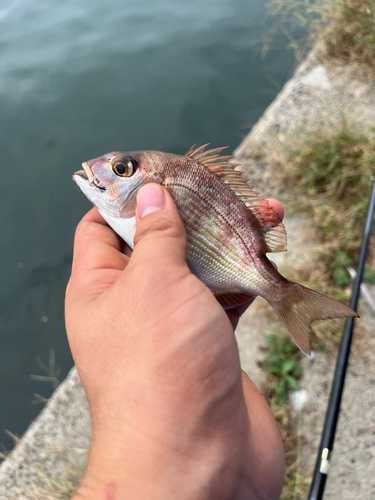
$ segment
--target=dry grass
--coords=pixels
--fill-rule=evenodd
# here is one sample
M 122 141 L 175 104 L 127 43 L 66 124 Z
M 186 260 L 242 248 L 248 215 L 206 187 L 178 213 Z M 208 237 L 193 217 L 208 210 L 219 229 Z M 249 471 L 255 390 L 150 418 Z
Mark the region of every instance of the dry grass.
M 281 500 L 305 500 L 310 481 L 300 467 L 301 449 L 301 436 L 300 413 L 295 412 L 289 402 L 289 391 L 299 390 L 298 380 L 302 372 L 300 362 L 302 354 L 281 326 L 275 327 L 272 333 L 266 336 L 267 345 L 264 349 L 264 358 L 260 365 L 267 374 L 267 381 L 260 390 L 266 399 L 274 415 L 280 431 L 284 447 L 286 467 L 286 475 Z M 276 321 L 275 313 L 268 311 L 271 323 Z
M 320 255 L 313 267 L 306 266 L 306 262 L 282 272 L 289 279 L 303 283 L 315 290 L 347 303 L 350 292 L 350 278 L 345 266 L 357 264 L 371 188 L 370 177 L 375 174 L 375 134 L 371 131 L 362 134 L 353 126 L 344 122 L 334 130 L 321 129 L 315 132 L 307 132 L 297 145 L 295 137 L 287 138 L 283 145 L 268 160 L 279 174 L 279 182 L 288 188 L 297 198 L 292 209 L 303 210 L 312 221 L 321 243 Z M 278 26 L 288 32 L 288 25 L 307 27 L 310 33 L 308 43 L 311 47 L 319 41 L 319 56 L 326 62 L 349 65 L 367 80 L 375 80 L 375 0 L 271 0 L 269 5 Z M 288 404 L 280 403 L 275 377 L 271 376 L 264 390 L 281 431 L 287 460 L 287 475 L 282 496 L 284 500 L 306 500 L 309 483 L 299 465 L 300 434 L 299 419 Z M 327 321 L 314 325 L 315 340 L 314 348 L 325 349 L 330 356 L 341 337 L 344 319 Z M 353 350 L 355 355 L 361 355 L 369 342 L 368 335 L 363 327 L 357 325 Z M 371 246 L 367 277 L 373 279 L 375 275 L 374 243 Z M 290 43 L 297 55 L 305 52 L 300 40 L 291 39 Z
M 66 470 L 66 475 L 61 478 L 56 478 L 40 477 L 39 483 L 31 490 L 37 500 L 68 500 L 72 498 L 77 491 L 81 483 L 84 474 L 84 470 L 77 467 L 71 468 Z
M 351 288 L 350 276 L 345 266 L 351 265 L 356 268 L 358 260 L 371 191 L 371 177 L 375 172 L 375 135 L 373 131 L 366 133 L 359 132 L 356 127 L 343 121 L 341 125 L 332 130 L 322 129 L 305 134 L 304 139 L 296 143 L 296 138 L 286 139 L 281 147 L 268 159 L 274 166 L 280 182 L 293 192 L 294 200 L 291 208 L 304 213 L 312 222 L 320 242 L 319 254 L 313 266 L 307 266 L 305 262 L 284 271 L 284 276 L 290 280 L 303 283 L 314 290 L 348 304 Z M 318 341 L 313 344 L 315 348 L 330 351 L 333 345 L 340 341 L 344 320 L 336 319 L 314 324 L 313 330 Z M 373 240 L 370 245 L 365 280 L 374 282 L 375 272 L 375 244 Z
M 310 480 L 300 466 L 301 450 L 301 435 L 300 414 L 296 414 L 293 410 L 290 404 L 280 402 L 279 398 L 275 395 L 274 384 L 274 379 L 270 378 L 262 388 L 262 392 L 270 406 L 271 410 L 274 415 L 281 434 L 284 447 L 286 468 L 286 472 L 283 490 L 281 495 L 280 500 L 306 500 L 308 489 L 310 484 Z M 289 339 L 284 339 L 290 343 Z
M 360 72 L 366 76 L 371 77 L 375 77 L 375 0 L 335 0 L 329 2 L 324 11 L 324 15 L 328 22 L 327 26 L 323 33 L 325 55 L 340 62 L 357 66 Z
M 343 64 L 349 64 L 355 67 L 363 77 L 375 79 L 375 0 L 271 0 L 269 6 L 272 16 L 276 19 L 278 25 L 296 24 L 302 26 L 307 27 L 310 33 L 310 44 L 321 41 L 320 57 Z M 293 39 L 291 45 L 298 46 Z
M 304 140 L 295 145 L 295 139 L 291 139 L 289 144 L 285 144 L 269 158 L 278 173 L 280 183 L 290 187 L 297 198 L 295 202 L 312 220 L 321 243 L 320 260 L 324 265 L 323 273 L 329 280 L 330 284 L 340 288 L 349 285 L 349 276 L 345 266 L 357 264 L 371 191 L 371 177 L 375 171 L 375 132 L 361 133 L 355 127 L 344 122 L 334 130 L 321 129 L 306 135 Z M 370 280 L 375 277 L 374 244 L 370 249 L 369 270 L 366 277 Z M 339 293 L 339 290 L 327 290 L 327 279 L 321 282 L 322 289 L 316 291 Z
M 87 449 L 70 448 L 61 442 L 61 446 L 50 450 L 44 449 L 43 453 L 48 454 L 48 458 L 43 458 L 51 463 L 59 464 L 60 473 L 53 476 L 45 472 L 45 465 L 43 462 L 30 465 L 23 463 L 23 468 L 27 469 L 32 480 L 32 484 L 27 486 L 27 490 L 11 494 L 10 492 L 9 500 L 27 499 L 30 500 L 69 500 L 76 492 L 81 483 L 85 471 L 88 451 Z M 5 454 L 0 453 L 0 458 L 12 461 L 12 455 L 7 453 Z M 19 441 L 16 437 L 12 436 L 15 440 L 16 445 Z

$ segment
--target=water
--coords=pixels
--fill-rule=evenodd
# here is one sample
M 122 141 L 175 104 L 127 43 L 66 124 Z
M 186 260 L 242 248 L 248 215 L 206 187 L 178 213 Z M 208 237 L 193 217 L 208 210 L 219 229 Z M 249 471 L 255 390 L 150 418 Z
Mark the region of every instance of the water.
M 41 405 L 32 405 L 33 393 L 49 396 L 52 386 L 29 379 L 31 374 L 45 375 L 35 360 L 38 355 L 47 364 L 50 349 L 54 349 L 62 380 L 72 364 L 64 329 L 63 305 L 64 291 L 69 276 L 75 225 L 91 206 L 79 194 L 71 179 L 72 172 L 80 167 L 81 162 L 111 150 L 154 149 L 183 153 L 194 143 L 200 144 L 210 141 L 214 147 L 228 145 L 233 149 L 259 117 L 290 74 L 293 66 L 292 56 L 284 49 L 270 53 L 264 60 L 260 56 L 260 40 L 266 29 L 264 0 L 109 0 L 20 0 L 0 1 L 0 157 L 1 161 L 0 236 L 0 439 L 8 448 L 13 444 L 2 429 L 21 435 L 41 409 Z

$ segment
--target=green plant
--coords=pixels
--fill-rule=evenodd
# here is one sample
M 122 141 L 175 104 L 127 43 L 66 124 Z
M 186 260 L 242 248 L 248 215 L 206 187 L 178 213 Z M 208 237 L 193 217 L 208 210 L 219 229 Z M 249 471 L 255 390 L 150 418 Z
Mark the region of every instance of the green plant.
M 325 15 L 328 22 L 324 33 L 325 51 L 328 56 L 345 63 L 353 63 L 362 67 L 362 72 L 374 76 L 375 50 L 375 4 L 374 0 L 331 0 L 325 10 Z
M 322 41 L 319 51 L 320 56 L 343 63 L 355 64 L 363 75 L 371 78 L 375 77 L 375 0 L 272 0 L 268 3 L 271 16 L 277 19 L 276 24 L 289 26 L 289 24 L 307 27 L 310 33 L 310 44 L 318 40 Z M 296 46 L 295 40 L 292 40 L 292 45 Z
M 288 403 L 288 391 L 298 389 L 298 379 L 301 375 L 300 352 L 289 337 L 281 336 L 281 329 L 276 328 L 274 332 L 266 337 L 267 347 L 265 348 L 266 354 L 261 366 L 270 376 L 262 388 L 262 392 L 270 406 L 271 410 L 274 415 L 280 431 L 284 447 L 286 466 L 286 474 L 281 500 L 304 500 L 309 482 L 304 476 L 299 466 L 301 450 L 300 441 L 300 426 L 297 421 L 297 430 L 295 415 L 291 407 Z
M 375 283 L 375 271 L 371 269 L 368 268 L 364 270 L 364 272 L 363 281 L 366 282 L 371 283 Z
M 276 403 L 284 402 L 285 404 L 288 400 L 288 394 L 290 390 L 299 390 L 298 379 L 301 375 L 300 356 L 297 346 L 291 341 L 289 337 L 281 336 L 278 334 L 272 334 L 265 337 L 267 344 L 265 358 L 261 364 L 262 369 L 271 375 L 273 379 L 271 386 L 274 392 Z
M 286 473 L 284 488 L 280 497 L 280 500 L 306 500 L 307 488 L 310 484 L 310 479 L 308 479 L 299 472 L 294 465 L 291 470 Z
M 371 189 L 370 179 L 374 172 L 375 152 L 375 136 L 373 132 L 363 133 L 358 131 L 354 125 L 349 125 L 344 120 L 338 128 L 329 131 L 322 129 L 306 134 L 304 139 L 296 144 L 284 146 L 284 150 L 273 155 L 270 161 L 277 165 L 281 184 L 297 187 L 298 196 L 297 203 L 312 220 L 322 244 L 320 257 L 329 271 L 331 286 L 344 287 L 350 283 L 350 278 L 345 266 L 355 263 L 358 257 Z M 368 277 L 373 265 L 370 260 Z

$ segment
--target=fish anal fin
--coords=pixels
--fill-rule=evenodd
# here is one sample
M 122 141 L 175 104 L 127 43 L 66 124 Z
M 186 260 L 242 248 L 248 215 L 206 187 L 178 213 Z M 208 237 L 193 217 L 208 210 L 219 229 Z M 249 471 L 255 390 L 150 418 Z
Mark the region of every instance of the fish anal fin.
M 358 317 L 357 313 L 343 304 L 331 298 L 318 293 L 294 282 L 288 282 L 287 286 L 284 289 L 281 301 L 274 302 L 270 301 L 271 305 L 280 318 L 293 340 L 304 354 L 310 355 L 311 351 L 311 325 L 314 320 L 344 317 Z
M 225 309 L 229 309 L 243 304 L 251 300 L 254 296 L 250 294 L 238 293 L 234 292 L 230 293 L 213 292 L 216 298 L 223 307 Z
M 243 172 L 234 169 L 239 165 L 228 161 L 233 157 L 231 156 L 220 156 L 221 151 L 227 148 L 217 148 L 205 151 L 207 144 L 197 148 L 193 146 L 187 151 L 186 156 L 200 163 L 217 175 L 255 217 L 263 230 L 263 237 L 268 252 L 282 252 L 287 250 L 286 246 L 287 242 L 285 229 L 281 222 L 280 218 L 265 199 L 259 196 L 258 192 L 253 191 L 253 186 L 249 185 L 247 179 L 242 177 Z

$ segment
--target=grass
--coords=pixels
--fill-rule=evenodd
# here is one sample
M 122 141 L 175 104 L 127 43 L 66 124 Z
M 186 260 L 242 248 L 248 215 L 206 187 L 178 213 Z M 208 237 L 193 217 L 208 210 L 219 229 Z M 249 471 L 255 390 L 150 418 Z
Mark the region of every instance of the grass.
M 67 500 L 73 497 L 80 485 L 85 472 L 88 454 L 89 449 L 67 446 L 71 439 L 67 436 L 61 443 L 55 447 L 47 448 L 40 448 L 41 453 L 35 455 L 35 460 L 30 465 L 30 461 L 26 460 L 22 463 L 22 468 L 26 469 L 32 484 L 27 486 L 27 491 L 23 491 L 18 494 L 10 494 L 9 500 L 22 497 L 38 500 Z M 37 381 L 51 384 L 53 392 L 59 385 L 60 368 L 56 366 L 55 351 L 50 349 L 48 363 L 44 364 L 39 358 L 35 358 L 44 375 L 30 375 L 31 379 Z M 0 453 L 0 460 L 13 460 L 11 453 L 6 450 Z M 33 403 L 47 403 L 49 400 L 35 393 Z M 20 443 L 20 439 L 8 431 L 4 431 L 14 440 L 14 446 Z M 55 470 L 53 474 L 50 473 Z
M 357 264 L 371 191 L 371 177 L 374 173 L 375 157 L 375 133 L 371 130 L 366 133 L 358 131 L 356 127 L 343 121 L 335 130 L 322 129 L 305 133 L 304 138 L 298 141 L 295 137 L 288 140 L 283 140 L 283 145 L 268 160 L 272 163 L 281 183 L 295 198 L 289 209 L 305 213 L 312 222 L 320 242 L 319 256 L 313 266 L 304 262 L 282 271 L 286 278 L 303 283 L 315 290 L 342 301 L 348 302 L 350 278 L 345 266 Z M 288 403 L 288 392 L 298 389 L 298 380 L 301 374 L 300 353 L 288 337 L 282 336 L 276 332 L 266 338 L 267 346 L 262 367 L 270 376 L 264 393 L 277 420 L 282 436 L 286 455 L 287 473 L 281 500 L 305 500 L 309 483 L 299 466 L 300 448 L 300 432 L 298 428 L 298 419 Z M 318 341 L 315 347 L 329 351 L 333 344 L 337 344 L 341 336 L 344 320 L 337 319 L 318 324 L 313 328 Z M 365 280 L 374 281 L 375 273 L 374 242 L 372 244 Z
M 26 481 L 27 485 L 27 490 L 9 494 L 9 500 L 23 498 L 33 500 L 68 500 L 73 497 L 80 485 L 85 472 L 88 454 L 89 449 L 85 448 L 70 447 L 66 444 L 70 441 L 67 435 L 66 440 L 54 448 L 42 448 L 40 456 L 30 466 L 27 460 L 21 464 L 21 468 L 26 469 L 28 478 Z M 5 460 L 12 461 L 13 459 L 10 452 L 0 452 L 0 460 Z M 15 446 L 22 442 L 19 438 L 8 431 L 5 431 L 14 441 Z M 51 476 L 50 473 L 52 463 L 58 472 Z
M 269 402 L 277 423 L 279 427 L 284 447 L 285 456 L 286 470 L 284 486 L 279 500 L 306 500 L 308 490 L 310 483 L 310 479 L 306 477 L 300 466 L 301 450 L 301 434 L 300 413 L 296 416 L 289 404 L 276 404 L 272 398 Z
M 298 348 L 288 337 L 277 334 L 271 334 L 264 337 L 267 343 L 265 357 L 261 364 L 261 368 L 271 376 L 271 384 L 270 388 L 273 392 L 273 399 L 275 404 L 288 403 L 288 395 L 290 390 L 299 390 L 298 381 L 302 373 L 300 362 L 300 352 Z
M 27 491 L 23 491 L 18 494 L 10 494 L 9 500 L 21 498 L 40 500 L 69 500 L 76 492 L 80 485 L 86 468 L 82 466 L 81 460 L 72 459 L 72 451 L 76 456 L 83 455 L 87 455 L 87 450 L 69 449 L 63 445 L 55 450 L 51 450 L 50 461 L 63 464 L 64 473 L 51 477 L 43 472 L 43 464 L 36 464 L 32 466 L 23 465 L 28 471 L 32 479 L 32 485 L 27 487 Z M 13 460 L 5 454 L 0 453 L 0 458 L 4 459 Z
M 296 144 L 283 146 L 284 150 L 278 152 L 270 159 L 279 173 L 279 182 L 298 194 L 295 203 L 312 221 L 322 245 L 320 252 L 320 261 L 324 264 L 330 285 L 337 288 L 345 287 L 351 282 L 345 265 L 355 265 L 358 259 L 371 191 L 371 177 L 374 173 L 375 157 L 375 135 L 373 131 L 366 133 L 360 132 L 352 125 L 348 125 L 345 121 L 334 130 L 319 129 L 306 135 L 304 140 Z M 366 275 L 373 282 L 375 274 L 374 257 L 370 247 L 370 265 Z M 329 291 L 340 295 L 339 289 Z
M 48 366 L 43 363 L 39 357 L 35 358 L 39 366 L 46 375 L 30 375 L 30 379 L 35 381 L 44 382 L 48 383 L 52 385 L 52 391 L 54 392 L 60 384 L 59 378 L 61 373 L 60 367 L 56 366 L 55 353 L 52 348 L 49 353 L 49 362 Z M 38 394 L 34 393 L 34 399 L 31 403 L 36 404 L 42 403 L 44 404 L 48 402 L 48 399 Z
M 371 177 L 375 172 L 375 131 L 361 132 L 354 126 L 343 121 L 340 126 L 333 130 L 323 129 L 304 132 L 303 139 L 289 138 L 283 139 L 283 145 L 268 159 L 274 166 L 274 172 L 279 174 L 279 181 L 295 199 L 291 208 L 298 213 L 302 210 L 311 220 L 321 244 L 320 255 L 313 267 L 306 262 L 289 270 L 288 279 L 303 283 L 319 292 L 326 294 L 338 300 L 348 301 L 350 278 L 346 266 L 350 265 L 354 267 L 358 260 L 371 189 Z M 368 81 L 375 80 L 375 0 L 272 0 L 269 4 L 277 28 L 288 31 L 288 26 L 301 26 L 309 31 L 308 46 L 315 45 L 318 55 L 325 63 L 348 65 Z M 265 394 L 280 428 L 286 454 L 287 470 L 285 483 L 281 499 L 286 500 L 306 499 L 309 480 L 304 477 L 299 465 L 300 447 L 300 425 L 288 402 L 288 392 L 298 387 L 298 379 L 301 373 L 299 354 L 288 338 L 272 335 L 267 338 L 268 347 L 262 367 L 269 375 L 269 380 L 265 388 Z M 343 319 L 326 321 L 314 327 L 314 332 L 320 341 L 317 346 L 328 351 L 333 344 L 337 344 L 341 336 Z M 289 36 L 291 45 L 299 62 L 305 56 L 306 48 L 302 42 Z M 375 281 L 374 244 L 372 244 L 365 280 Z
M 344 121 L 334 129 L 321 128 L 315 131 L 306 133 L 303 139 L 286 139 L 280 148 L 268 159 L 274 166 L 281 184 L 293 194 L 294 199 L 289 209 L 303 213 L 310 219 L 320 243 L 318 259 L 312 268 L 304 263 L 289 270 L 285 275 L 289 280 L 300 282 L 317 291 L 347 303 L 350 291 L 350 277 L 346 266 L 356 267 L 358 260 L 371 191 L 371 177 L 375 171 L 375 131 L 361 132 L 353 125 Z M 338 344 L 342 332 L 343 320 L 330 320 L 314 326 L 314 334 L 325 342 L 318 342 L 315 347 L 328 349 L 333 343 Z M 364 279 L 373 282 L 375 277 L 375 245 L 373 240 L 370 244 L 366 271 Z
M 339 127 L 329 130 L 325 128 L 304 132 L 300 139 L 283 137 L 281 144 L 267 160 L 271 163 L 280 183 L 293 201 L 286 210 L 304 214 L 311 221 L 320 243 L 319 254 L 313 264 L 305 261 L 283 270 L 283 275 L 290 280 L 302 283 L 315 290 L 348 303 L 350 278 L 346 265 L 356 266 L 358 259 L 371 191 L 371 177 L 375 172 L 375 131 L 360 132 L 355 126 L 343 120 Z M 283 500 L 305 500 L 309 483 L 299 465 L 300 449 L 300 434 L 298 417 L 288 403 L 288 392 L 298 389 L 298 380 L 301 374 L 300 355 L 297 349 L 288 338 L 273 334 L 267 337 L 267 347 L 262 367 L 270 376 L 265 390 L 265 394 L 280 428 L 286 454 L 287 472 L 282 496 Z M 331 353 L 333 345 L 338 343 L 341 336 L 344 320 L 336 319 L 314 324 L 314 332 L 319 341 L 313 346 Z M 375 245 L 372 241 L 365 279 L 375 281 Z M 362 344 L 366 345 L 366 335 L 358 331 L 359 344 L 352 347 L 360 352 Z
M 68 500 L 72 498 L 77 491 L 81 483 L 85 470 L 80 466 L 71 464 L 70 466 L 67 465 L 63 476 L 54 478 L 48 477 L 41 473 L 39 473 L 39 480 L 33 489 L 33 493 L 37 499 L 41 499 L 45 500 L 49 499 L 54 500 Z
M 289 403 L 289 392 L 299 389 L 298 380 L 302 373 L 300 362 L 301 358 L 301 352 L 281 328 L 276 328 L 272 334 L 267 335 L 265 339 L 267 343 L 264 359 L 259 366 L 268 374 L 268 380 L 261 390 L 270 406 L 280 430 L 284 447 L 286 463 L 286 474 L 283 491 L 280 500 L 305 500 L 310 481 L 303 474 L 299 465 L 301 452 L 300 447 L 301 432 L 296 427 L 296 421 L 298 426 L 299 418 L 295 414 Z
M 271 14 L 277 21 L 277 25 L 297 25 L 307 27 L 310 33 L 310 43 L 312 44 L 318 40 L 322 42 L 319 51 L 321 57 L 338 62 L 355 66 L 359 73 L 368 78 L 374 79 L 375 75 L 375 0 L 270 0 L 269 7 Z M 292 45 L 296 46 L 296 42 L 292 40 Z

